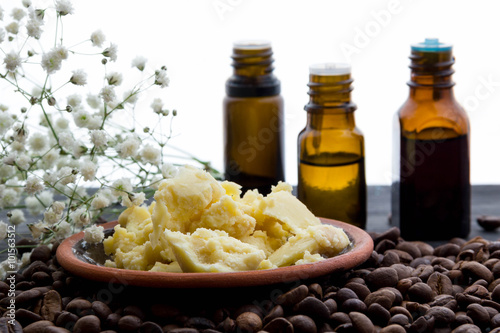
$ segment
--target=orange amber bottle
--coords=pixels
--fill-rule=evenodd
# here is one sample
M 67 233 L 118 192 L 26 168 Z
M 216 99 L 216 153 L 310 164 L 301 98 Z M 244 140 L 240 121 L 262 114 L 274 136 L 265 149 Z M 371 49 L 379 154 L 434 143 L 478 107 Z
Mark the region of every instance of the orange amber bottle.
M 470 230 L 470 181 L 469 122 L 466 112 L 456 101 L 453 92 L 454 83 L 451 77 L 454 72 L 452 68 L 454 61 L 451 45 L 441 43 L 436 39 L 426 39 L 424 43 L 411 45 L 411 78 L 409 82 L 410 92 L 407 100 L 396 114 L 394 125 L 394 135 L 392 202 L 392 219 L 394 224 L 400 227 L 402 237 L 408 240 L 446 240 L 455 237 L 466 237 Z
M 360 130 L 356 127 L 354 113 L 356 106 L 351 100 L 352 83 L 350 66 L 343 64 L 318 64 L 310 67 L 309 90 L 310 101 L 305 107 L 307 114 L 307 125 L 298 135 L 298 198 L 317 216 L 334 219 L 349 223 L 362 228 L 366 227 L 366 188 L 364 158 L 364 137 Z
M 249 41 L 234 44 L 232 57 L 234 70 L 233 75 L 226 81 L 226 96 L 223 103 L 223 112 L 225 179 L 241 184 L 243 193 L 249 189 L 258 189 L 260 193 L 269 193 L 272 185 L 284 180 L 283 146 L 284 142 L 284 121 L 283 100 L 280 94 L 281 87 L 280 82 L 273 74 L 273 52 L 269 43 Z

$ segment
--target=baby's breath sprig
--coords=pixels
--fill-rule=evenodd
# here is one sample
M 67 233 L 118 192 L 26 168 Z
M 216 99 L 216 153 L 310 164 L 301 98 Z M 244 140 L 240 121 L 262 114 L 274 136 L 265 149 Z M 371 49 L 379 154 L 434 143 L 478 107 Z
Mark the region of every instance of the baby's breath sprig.
M 101 30 L 92 31 L 87 39 L 68 46 L 64 28 L 75 10 L 70 0 L 20 0 L 9 9 L 0 7 L 0 83 L 2 99 L 0 105 L 0 210 L 7 212 L 8 222 L 0 221 L 0 240 L 5 238 L 8 224 L 16 225 L 26 223 L 25 212 L 36 216 L 37 222 L 28 225 L 32 237 L 43 243 L 61 239 L 89 227 L 88 239 L 98 237 L 102 231 L 93 224 L 108 209 L 123 206 L 127 207 L 140 205 L 151 196 L 163 178 L 171 177 L 175 170 L 171 163 L 190 161 L 217 175 L 209 162 L 201 161 L 190 154 L 168 144 L 173 134 L 173 121 L 178 111 L 166 108 L 162 99 L 154 95 L 154 91 L 167 88 L 170 83 L 166 66 L 151 70 L 145 57 L 136 55 L 128 68 L 136 74 L 130 75 L 116 71 L 118 59 L 118 45 L 108 41 Z M 142 76 L 136 83 L 130 84 L 125 78 Z M 146 90 L 151 98 L 149 102 L 143 97 Z M 3 269 L 0 263 L 0 277 Z

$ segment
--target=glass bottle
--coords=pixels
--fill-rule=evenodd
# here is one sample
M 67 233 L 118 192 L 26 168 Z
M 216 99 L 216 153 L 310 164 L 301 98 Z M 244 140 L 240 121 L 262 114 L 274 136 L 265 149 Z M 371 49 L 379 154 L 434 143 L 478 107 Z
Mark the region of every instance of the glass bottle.
M 364 137 L 360 130 L 356 127 L 354 113 L 356 106 L 351 100 L 352 83 L 350 66 L 346 64 L 326 63 L 311 66 L 309 80 L 309 102 L 305 107 L 307 114 L 307 124 L 298 137 L 298 197 L 316 216 L 334 219 L 349 223 L 362 228 L 366 227 L 366 187 L 364 157 Z
M 468 118 L 464 110 L 454 98 L 452 77 L 454 59 L 451 45 L 440 43 L 438 39 L 427 39 L 422 43 L 411 45 L 411 78 L 408 84 L 410 88 L 409 97 L 396 114 L 394 124 L 394 135 L 392 202 L 392 219 L 394 224 L 400 227 L 402 237 L 408 240 L 444 240 L 456 237 L 466 237 L 470 232 L 469 127 Z
M 283 100 L 280 94 L 280 82 L 273 74 L 273 53 L 270 43 L 257 41 L 247 41 L 234 44 L 232 57 L 234 70 L 233 75 L 226 81 L 226 96 L 223 103 L 223 115 L 225 179 L 241 184 L 243 191 L 256 188 L 261 193 L 269 193 L 272 185 L 276 185 L 280 181 L 284 180 L 283 146 L 284 142 L 284 137 L 283 125 L 284 121 Z

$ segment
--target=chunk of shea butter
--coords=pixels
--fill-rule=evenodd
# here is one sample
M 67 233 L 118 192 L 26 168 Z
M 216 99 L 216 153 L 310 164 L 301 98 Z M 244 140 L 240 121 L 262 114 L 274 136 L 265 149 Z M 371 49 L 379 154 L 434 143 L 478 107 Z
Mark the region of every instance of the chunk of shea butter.
M 208 172 L 192 166 L 186 166 L 180 169 L 176 177 L 164 180 L 160 185 L 154 196 L 156 203 L 152 213 L 153 231 L 150 237 L 153 245 L 157 247 L 161 235 L 166 228 L 172 231 L 188 232 L 191 228 L 191 222 L 199 220 L 205 210 L 214 203 L 218 201 L 225 193 L 224 189 L 218 181 L 213 178 Z
M 259 266 L 266 258 L 265 252 L 250 244 L 244 243 L 237 239 L 231 237 L 224 231 L 199 228 L 193 233 L 189 235 L 176 231 L 165 230 L 165 241 L 169 244 L 164 244 L 171 247 L 178 263 L 183 272 L 228 272 L 254 270 L 259 268 Z
M 296 234 L 310 226 L 321 225 L 320 220 L 313 213 L 309 211 L 305 205 L 294 196 L 291 194 L 292 187 L 285 183 L 279 183 L 278 186 L 274 187 L 269 195 L 265 197 L 261 200 L 260 207 L 262 215 L 266 217 L 266 224 L 269 220 L 278 222 L 284 230 Z
M 331 257 L 337 255 L 348 246 L 350 242 L 348 237 L 342 229 L 329 225 L 316 225 L 310 226 L 289 238 L 287 243 L 286 243 L 273 253 L 268 258 L 271 263 L 278 267 L 289 266 L 294 264 L 298 261 L 303 260 L 306 252 L 308 252 L 308 256 L 318 254 L 327 257 Z

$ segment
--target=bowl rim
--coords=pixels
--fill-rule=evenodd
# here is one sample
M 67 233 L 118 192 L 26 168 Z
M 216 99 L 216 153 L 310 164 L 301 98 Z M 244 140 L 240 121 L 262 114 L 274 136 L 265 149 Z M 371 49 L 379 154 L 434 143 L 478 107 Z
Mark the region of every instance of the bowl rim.
M 56 257 L 61 266 L 70 272 L 78 276 L 97 281 L 147 287 L 162 288 L 216 288 L 249 287 L 286 283 L 299 280 L 306 280 L 326 275 L 338 271 L 344 271 L 362 264 L 369 258 L 373 250 L 373 240 L 367 232 L 355 226 L 339 221 L 320 217 L 321 222 L 342 228 L 348 235 L 353 243 L 352 249 L 342 254 L 319 262 L 262 270 L 235 272 L 177 273 L 144 271 L 121 269 L 95 265 L 83 261 L 76 256 L 73 249 L 76 243 L 82 239 L 84 235 L 83 231 L 73 235 L 63 241 L 57 248 Z M 114 221 L 102 224 L 105 229 L 112 229 L 119 222 Z

